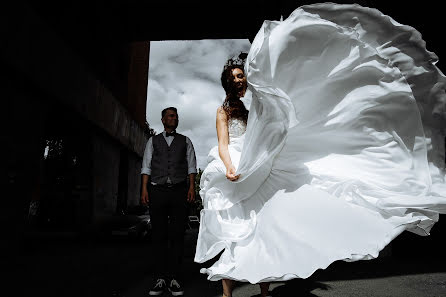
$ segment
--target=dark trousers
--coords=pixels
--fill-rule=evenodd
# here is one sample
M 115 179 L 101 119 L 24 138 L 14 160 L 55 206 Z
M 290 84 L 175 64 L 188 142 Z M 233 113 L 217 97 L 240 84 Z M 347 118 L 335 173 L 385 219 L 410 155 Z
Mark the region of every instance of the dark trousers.
M 184 247 L 184 233 L 186 224 L 187 208 L 186 202 L 187 198 L 187 188 L 186 183 L 171 188 L 160 186 L 150 186 L 149 207 L 152 229 L 152 243 L 154 248 L 152 257 L 154 260 L 154 269 L 155 277 L 172 278 L 180 279 L 182 270 L 182 262 Z

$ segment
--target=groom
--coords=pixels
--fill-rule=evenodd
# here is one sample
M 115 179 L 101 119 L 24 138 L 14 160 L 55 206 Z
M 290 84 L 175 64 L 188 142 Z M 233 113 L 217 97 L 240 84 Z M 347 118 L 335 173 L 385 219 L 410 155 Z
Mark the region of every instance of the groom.
M 155 282 L 148 294 L 152 296 L 162 295 L 167 288 L 173 296 L 180 296 L 185 294 L 179 281 L 184 245 L 184 234 L 187 212 L 186 200 L 192 203 L 195 199 L 195 191 L 196 159 L 193 145 L 189 138 L 176 132 L 179 120 L 177 110 L 174 106 L 163 109 L 161 120 L 164 126 L 164 131 L 148 140 L 144 154 L 141 173 L 142 181 L 141 204 L 149 204 L 149 209 L 152 228 L 153 254 L 155 274 Z

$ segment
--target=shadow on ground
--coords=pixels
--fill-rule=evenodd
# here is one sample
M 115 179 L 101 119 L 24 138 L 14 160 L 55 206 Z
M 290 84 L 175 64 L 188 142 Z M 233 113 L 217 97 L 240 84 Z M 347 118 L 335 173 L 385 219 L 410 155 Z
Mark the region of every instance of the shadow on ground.
M 127 237 L 117 236 L 106 238 L 92 238 L 84 239 L 73 236 L 45 236 L 35 234 L 24 239 L 21 245 L 5 254 L 7 260 L 12 260 L 11 268 L 6 269 L 15 280 L 23 280 L 26 285 L 13 288 L 19 294 L 10 296 L 56 297 L 89 296 L 100 297 L 121 296 L 128 297 L 147 296 L 152 282 L 152 261 L 155 256 L 151 252 L 151 241 L 132 240 Z M 429 246 L 429 237 L 419 239 L 422 244 L 415 244 L 410 234 L 407 238 L 402 237 L 394 240 L 394 256 L 350 263 L 339 261 L 332 264 L 324 270 L 319 270 L 306 280 L 298 279 L 271 284 L 272 297 L 298 296 L 303 297 L 316 297 L 317 288 L 324 291 L 331 289 L 325 282 L 345 280 L 384 278 L 391 276 L 426 274 L 446 271 L 444 250 L 445 245 L 436 243 Z M 213 261 L 201 264 L 193 262 L 197 231 L 186 233 L 186 246 L 184 262 L 184 278 L 185 296 L 204 297 L 212 297 L 221 296 L 221 282 L 212 282 L 199 272 L 201 268 L 211 266 Z M 241 290 L 242 296 L 258 296 L 258 286 L 239 282 L 238 286 Z M 402 253 L 401 249 L 407 252 Z
M 318 297 L 310 292 L 316 289 L 327 290 L 331 288 L 329 285 L 313 280 L 309 279 L 294 279 L 276 287 L 271 290 L 271 297 L 297 297 L 295 296 L 303 297 Z M 252 296 L 250 297 L 260 297 L 260 293 Z

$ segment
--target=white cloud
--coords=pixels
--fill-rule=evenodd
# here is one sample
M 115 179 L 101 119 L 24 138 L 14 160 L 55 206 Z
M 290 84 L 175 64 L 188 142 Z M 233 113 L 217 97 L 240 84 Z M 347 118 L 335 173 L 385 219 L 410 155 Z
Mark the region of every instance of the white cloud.
M 209 150 L 217 144 L 215 125 L 216 110 L 223 101 L 225 94 L 220 82 L 220 77 L 223 66 L 227 59 L 243 51 L 249 52 L 250 42 L 246 40 L 208 40 L 186 41 L 152 41 L 150 45 L 149 76 L 147 96 L 147 105 L 146 116 L 149 123 L 159 134 L 163 129 L 161 122 L 161 110 L 169 106 L 175 106 L 178 110 L 180 121 L 177 131 L 189 137 L 193 143 L 196 151 L 198 167 L 204 169 L 207 164 L 206 160 Z

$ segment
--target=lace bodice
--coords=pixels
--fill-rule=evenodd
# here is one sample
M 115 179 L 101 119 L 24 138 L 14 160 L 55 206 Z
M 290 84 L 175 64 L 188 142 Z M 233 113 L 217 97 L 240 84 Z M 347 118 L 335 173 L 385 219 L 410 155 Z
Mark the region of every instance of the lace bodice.
M 228 128 L 230 142 L 231 141 L 235 139 L 240 137 L 245 133 L 246 129 L 246 125 L 244 121 L 240 119 L 234 119 L 232 118 L 228 120 Z

